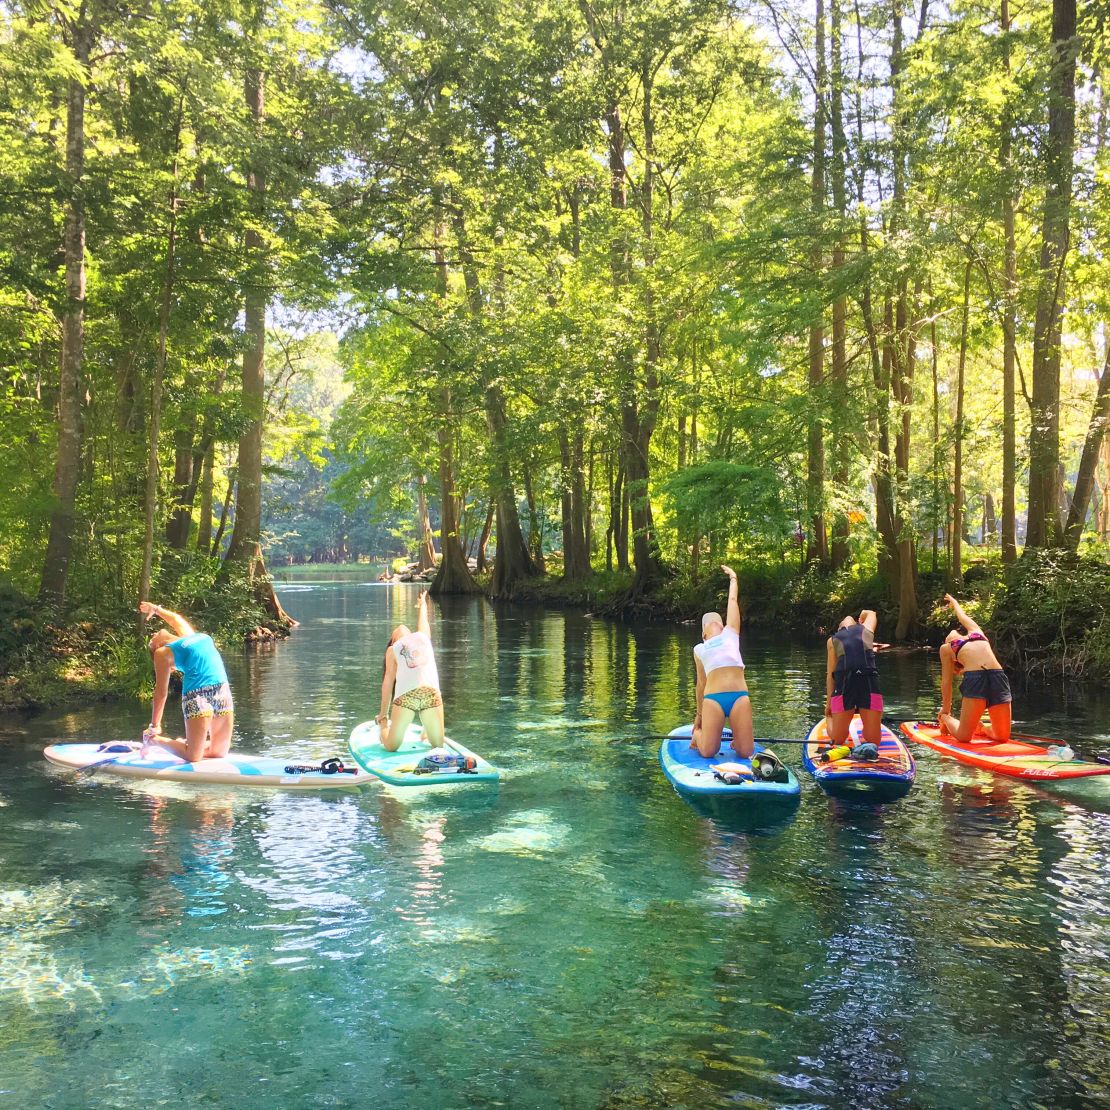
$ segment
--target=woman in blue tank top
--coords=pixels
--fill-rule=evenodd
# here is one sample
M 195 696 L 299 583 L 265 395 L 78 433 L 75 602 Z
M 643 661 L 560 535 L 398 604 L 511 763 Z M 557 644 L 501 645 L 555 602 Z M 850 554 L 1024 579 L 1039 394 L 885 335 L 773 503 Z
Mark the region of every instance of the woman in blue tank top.
M 155 669 L 155 686 L 150 726 L 144 731 L 144 748 L 153 743 L 191 763 L 206 758 L 223 758 L 230 749 L 234 718 L 233 704 L 224 663 L 210 636 L 196 631 L 181 615 L 150 602 L 141 602 L 139 611 L 148 619 L 159 617 L 169 627 L 153 634 L 148 642 Z M 161 734 L 162 718 L 168 695 L 170 674 L 175 670 L 182 672 L 182 704 L 186 735 L 184 739 L 170 739 Z

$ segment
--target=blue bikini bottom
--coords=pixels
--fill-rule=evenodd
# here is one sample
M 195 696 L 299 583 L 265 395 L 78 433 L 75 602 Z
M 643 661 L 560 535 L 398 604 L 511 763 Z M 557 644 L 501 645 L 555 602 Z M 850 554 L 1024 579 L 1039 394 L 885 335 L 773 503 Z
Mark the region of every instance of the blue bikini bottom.
M 708 693 L 703 695 L 703 699 L 712 700 L 720 706 L 726 718 L 728 718 L 734 706 L 739 699 L 749 697 L 748 691 L 728 691 L 726 692 Z

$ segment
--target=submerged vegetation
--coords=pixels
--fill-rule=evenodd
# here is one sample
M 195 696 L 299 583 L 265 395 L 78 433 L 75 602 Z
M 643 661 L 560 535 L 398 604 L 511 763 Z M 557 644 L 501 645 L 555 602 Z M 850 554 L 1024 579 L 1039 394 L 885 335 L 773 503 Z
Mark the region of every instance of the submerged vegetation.
M 717 564 L 736 563 L 759 612 L 810 632 L 863 603 L 879 608 L 894 639 L 930 637 L 945 588 L 973 598 L 1015 666 L 1110 674 L 1106 605 L 1110 510 L 1110 355 L 1108 30 L 1100 8 L 1067 0 L 914 7 L 904 0 L 604 2 L 343 3 L 115 5 L 0 4 L 0 425 L 8 448 L 0 458 L 0 570 L 9 585 L 0 643 L 3 671 L 130 688 L 138 675 L 135 604 L 154 593 L 229 637 L 283 617 L 260 565 L 408 556 L 438 570 L 433 591 L 572 598 L 615 612 L 689 613 L 715 594 Z

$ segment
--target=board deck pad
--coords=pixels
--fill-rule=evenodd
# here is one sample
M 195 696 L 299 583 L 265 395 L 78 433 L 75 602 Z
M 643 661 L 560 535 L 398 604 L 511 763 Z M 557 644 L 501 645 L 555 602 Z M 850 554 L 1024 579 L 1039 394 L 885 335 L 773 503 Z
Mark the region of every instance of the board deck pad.
M 102 745 L 90 743 L 61 743 L 48 746 L 43 753 L 51 763 L 77 771 L 143 779 L 262 788 L 315 790 L 347 788 L 372 782 L 374 777 L 361 769 L 354 774 L 325 774 L 320 771 L 287 773 L 285 767 L 318 764 L 319 760 L 301 757 L 277 758 L 232 752 L 224 758 L 201 760 L 191 764 L 174 757 L 169 753 L 142 760 L 138 750 L 116 753 L 104 750 Z
M 447 738 L 444 746 L 460 754 L 473 758 L 477 764 L 473 773 L 466 773 L 450 770 L 441 772 L 419 773 L 417 768 L 422 758 L 432 750 L 432 746 L 421 739 L 421 727 L 415 723 L 409 728 L 401 745 L 396 751 L 389 751 L 380 744 L 380 729 L 376 721 L 367 721 L 356 726 L 348 739 L 351 754 L 360 767 L 370 774 L 392 785 L 405 787 L 454 786 L 481 783 L 493 783 L 499 781 L 500 774 L 497 768 L 453 739 Z
M 812 728 L 803 747 L 803 764 L 821 788 L 830 796 L 862 801 L 892 801 L 907 795 L 916 778 L 916 763 L 906 744 L 887 727 L 882 726 L 878 747 L 879 759 L 870 761 L 847 758 L 824 763 L 820 759 L 821 751 L 830 745 L 823 717 Z M 850 721 L 848 743 L 854 746 L 864 742 L 862 720 L 857 716 Z
M 739 783 L 734 784 L 721 781 L 713 772 L 713 766 L 734 763 L 750 769 L 750 760 L 742 759 L 730 749 L 731 734 L 728 729 L 724 729 L 721 752 L 707 759 L 690 746 L 692 725 L 684 725 L 673 730 L 661 745 L 659 757 L 663 771 L 676 790 L 692 797 L 743 798 L 791 798 L 800 795 L 800 784 L 789 767 L 787 782 L 768 782 L 746 774 Z M 755 746 L 756 753 L 765 750 L 769 747 L 757 742 Z

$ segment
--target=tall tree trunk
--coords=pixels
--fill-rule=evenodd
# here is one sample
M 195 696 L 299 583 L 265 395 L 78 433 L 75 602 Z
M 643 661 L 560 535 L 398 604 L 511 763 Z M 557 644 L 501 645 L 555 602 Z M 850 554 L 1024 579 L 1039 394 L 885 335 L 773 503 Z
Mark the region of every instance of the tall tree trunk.
M 653 285 L 656 256 L 654 218 L 655 149 L 654 138 L 655 123 L 653 93 L 654 70 L 651 61 L 645 57 L 641 72 L 641 118 L 643 130 L 643 178 L 641 192 L 641 226 L 645 271 L 643 298 L 645 313 L 644 358 L 642 379 L 636 381 L 623 406 L 624 441 L 627 453 L 626 477 L 633 537 L 635 576 L 631 590 L 633 597 L 647 592 L 663 575 L 655 531 L 650 496 L 650 442 L 658 417 L 660 398 L 658 369 L 661 353 Z
M 80 474 L 82 441 L 81 389 L 86 291 L 84 181 L 86 83 L 89 79 L 89 60 L 95 29 L 90 22 L 85 2 L 81 4 L 71 28 L 73 58 L 77 74 L 68 78 L 66 98 L 66 146 L 65 171 L 67 192 L 64 233 L 65 300 L 62 320 L 58 408 L 58 438 L 53 487 L 55 503 L 51 516 L 39 592 L 40 600 L 59 604 L 64 601 L 73 546 L 77 486 Z
M 1013 121 L 1008 91 L 1001 122 L 1000 165 L 1003 177 L 1004 274 L 1003 339 L 1003 402 L 1001 553 L 1003 563 L 1013 563 L 1017 557 L 1016 520 L 1016 394 L 1015 381 L 1018 286 L 1012 139 Z M 1001 29 L 1005 72 L 1008 78 L 1011 72 L 1010 19 L 1009 0 L 1001 0 Z
M 431 594 L 457 594 L 480 593 L 481 589 L 471 573 L 460 536 L 461 499 L 456 491 L 455 474 L 454 439 L 457 416 L 453 409 L 453 397 L 445 374 L 441 374 L 436 394 L 438 419 L 436 428 L 441 496 L 441 556 L 436 575 L 429 589 Z M 435 227 L 434 261 L 437 278 L 436 292 L 441 303 L 446 301 L 449 287 L 448 265 L 443 246 L 446 230 L 438 221 Z M 437 197 L 436 211 L 443 212 L 442 197 Z
M 205 555 L 211 554 L 212 532 L 213 476 L 215 445 L 210 442 L 202 460 L 200 484 L 199 483 L 200 501 L 196 550 Z
M 265 413 L 265 332 L 268 295 L 267 261 L 264 241 L 260 233 L 252 227 L 246 231 L 245 244 L 251 265 L 245 296 L 245 330 L 247 341 L 242 367 L 242 404 L 250 422 L 239 440 L 235 521 L 226 560 L 253 560 L 261 531 L 262 483 L 262 448 Z M 261 134 L 265 110 L 264 97 L 265 73 L 251 68 L 245 80 L 245 96 L 255 134 Z M 254 160 L 248 170 L 247 187 L 250 192 L 254 219 L 261 221 L 264 215 L 266 180 L 258 163 Z
M 965 377 L 969 327 L 969 306 L 970 282 L 972 262 L 969 258 L 965 265 L 961 330 L 957 373 L 955 432 L 953 472 L 953 511 L 951 534 L 951 559 L 949 571 L 950 586 L 957 590 L 962 582 L 962 543 L 965 529 L 962 455 L 963 451 L 964 427 Z
M 840 0 L 830 0 L 830 38 L 831 58 L 830 113 L 832 144 L 831 189 L 838 226 L 832 253 L 832 273 L 838 276 L 845 263 L 844 228 L 848 221 L 846 179 L 846 139 L 843 123 L 843 89 L 842 32 Z M 850 478 L 849 468 L 850 429 L 846 414 L 848 410 L 847 299 L 842 293 L 832 302 L 831 393 L 829 406 L 834 462 L 833 485 L 839 498 L 845 498 Z M 849 559 L 850 523 L 846 512 L 839 507 L 834 514 L 830 555 L 831 566 L 835 569 L 843 567 Z
M 166 523 L 165 538 L 170 547 L 179 550 L 184 550 L 188 543 L 192 520 L 191 490 L 195 491 L 196 485 L 195 467 L 197 450 L 195 444 L 198 419 L 195 413 L 175 432 L 175 460 L 171 514 Z
M 1065 266 L 1069 245 L 1075 123 L 1075 78 L 1078 43 L 1076 35 L 1076 0 L 1053 0 L 1052 38 L 1054 55 L 1048 102 L 1049 126 L 1043 149 L 1047 189 L 1045 197 L 1034 338 L 1029 456 L 1029 501 L 1027 547 L 1057 546 L 1062 537 L 1057 507 L 1060 499 L 1059 464 L 1061 330 L 1064 304 Z
M 930 517 L 931 521 L 932 543 L 931 571 L 935 575 L 938 570 L 938 533 L 940 529 L 940 512 L 942 501 L 941 465 L 943 457 L 940 438 L 939 363 L 938 331 L 935 317 L 931 322 L 932 420 L 933 443 L 932 450 L 932 505 Z
M 1077 550 L 1087 516 L 1095 481 L 1095 474 L 1106 430 L 1110 423 L 1110 333 L 1107 334 L 1106 356 L 1095 399 L 1094 408 L 1083 448 L 1065 531 L 1065 542 L 1068 549 L 1073 552 Z
M 824 392 L 824 354 L 825 332 L 823 313 L 810 324 L 808 380 L 809 393 L 807 480 L 807 512 L 809 520 L 809 534 L 806 561 L 827 564 L 829 556 L 824 507 L 825 455 L 823 415 L 827 402 Z M 819 278 L 823 270 L 823 219 L 825 211 L 825 163 L 827 72 L 825 53 L 825 21 L 824 0 L 816 0 L 815 29 L 815 69 L 816 77 L 811 184 L 811 207 L 814 219 L 814 241 L 810 261 L 813 279 Z
M 477 544 L 476 569 L 478 573 L 482 573 L 489 569 L 487 554 L 487 547 L 492 534 L 496 505 L 491 498 L 484 524 Z
M 144 501 L 144 531 L 143 554 L 138 594 L 138 602 L 149 599 L 153 559 L 155 522 L 158 496 L 159 462 L 159 444 L 163 387 L 167 357 L 168 330 L 173 298 L 176 259 L 178 150 L 181 130 L 181 110 L 179 109 L 175 138 L 172 184 L 169 197 L 169 218 L 166 241 L 166 258 L 159 312 L 158 339 L 151 390 L 147 467 Z M 139 615 L 138 626 L 141 632 L 145 618 Z
M 220 518 L 216 533 L 212 542 L 212 556 L 219 556 L 220 548 L 225 531 L 231 505 L 237 486 L 237 469 L 233 467 L 229 469 L 227 480 L 228 484 L 222 506 Z
M 494 488 L 490 491 L 496 503 L 496 524 L 497 544 L 493 574 L 490 585 L 491 597 L 510 598 L 518 583 L 540 573 L 536 557 L 525 540 L 519 517 L 516 496 L 509 467 L 504 401 L 499 387 L 491 386 L 485 392 L 487 421 L 495 454 L 491 477 Z M 530 496 L 529 500 L 532 513 L 532 536 L 536 536 L 534 503 Z M 538 551 L 542 555 L 542 539 Z M 526 474 L 526 482 L 530 483 L 530 476 Z
M 420 536 L 418 562 L 418 568 L 422 572 L 435 568 L 435 555 L 432 531 L 430 524 L 426 489 L 427 477 L 422 471 L 418 476 L 417 486 L 418 492 L 418 519 L 417 523 Z

